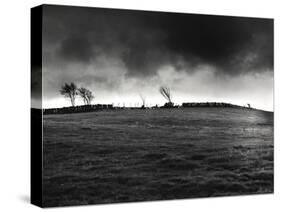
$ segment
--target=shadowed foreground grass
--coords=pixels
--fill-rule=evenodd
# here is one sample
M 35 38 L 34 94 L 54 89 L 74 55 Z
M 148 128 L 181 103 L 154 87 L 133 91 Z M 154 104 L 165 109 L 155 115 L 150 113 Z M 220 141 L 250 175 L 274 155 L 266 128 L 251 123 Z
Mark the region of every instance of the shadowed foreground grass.
M 273 193 L 273 113 L 260 111 L 226 108 L 187 108 L 183 109 L 134 110 L 104 111 L 78 114 L 50 115 L 44 116 L 44 144 L 43 205 L 47 207 L 71 205 L 156 200 L 233 195 L 268 193 Z

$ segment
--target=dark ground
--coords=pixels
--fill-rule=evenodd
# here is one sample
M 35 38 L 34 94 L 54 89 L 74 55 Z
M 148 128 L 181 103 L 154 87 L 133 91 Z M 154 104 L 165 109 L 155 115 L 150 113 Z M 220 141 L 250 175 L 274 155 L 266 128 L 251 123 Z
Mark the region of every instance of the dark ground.
M 273 193 L 273 113 L 253 110 L 228 108 L 179 108 L 180 109 L 134 110 L 102 111 L 98 112 L 44 116 L 44 134 L 43 147 L 44 161 L 43 184 L 43 203 L 44 207 L 70 205 L 157 200 L 202 197 L 269 193 Z

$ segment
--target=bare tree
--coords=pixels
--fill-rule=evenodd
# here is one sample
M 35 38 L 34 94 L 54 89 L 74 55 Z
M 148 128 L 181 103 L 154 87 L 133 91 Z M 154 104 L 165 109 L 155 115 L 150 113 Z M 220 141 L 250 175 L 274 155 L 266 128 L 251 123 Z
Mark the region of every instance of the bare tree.
M 75 106 L 75 99 L 78 93 L 77 91 L 77 87 L 75 83 L 71 82 L 70 84 L 66 83 L 61 87 L 60 93 L 65 96 L 65 97 L 70 98 L 72 106 Z
M 94 96 L 91 91 L 88 91 L 87 94 L 88 104 L 89 106 L 94 98 Z
M 169 103 L 171 103 L 171 98 L 170 89 L 167 87 L 162 87 L 164 86 L 160 87 L 160 90 L 159 90 L 162 95 L 168 102 Z
M 139 94 L 140 97 L 142 101 L 142 105 L 141 108 L 145 108 L 145 97 L 141 94 Z
M 78 93 L 82 98 L 83 99 L 85 106 L 87 103 L 87 89 L 82 87 L 78 89 Z
M 83 87 L 82 87 L 78 89 L 78 93 L 83 99 L 85 105 L 90 105 L 92 100 L 94 99 L 94 96 L 91 91 Z
M 165 107 L 169 108 L 174 107 L 174 103 L 171 101 L 171 96 L 170 89 L 167 87 L 162 86 L 161 88 L 160 86 L 160 90 L 159 90 L 162 95 L 162 96 L 169 102 L 165 103 L 164 107 Z

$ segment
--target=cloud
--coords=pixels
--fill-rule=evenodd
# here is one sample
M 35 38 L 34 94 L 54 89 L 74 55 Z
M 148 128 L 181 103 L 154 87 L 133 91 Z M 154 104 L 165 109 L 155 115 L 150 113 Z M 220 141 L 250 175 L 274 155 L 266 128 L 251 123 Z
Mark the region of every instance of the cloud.
M 215 66 L 224 74 L 239 74 L 245 72 L 259 71 L 273 68 L 273 21 L 269 19 L 249 18 L 220 16 L 198 15 L 171 13 L 158 13 L 138 11 L 100 9 L 92 8 L 62 7 L 44 6 L 44 12 L 46 40 L 49 46 L 59 42 L 59 46 L 56 57 L 84 63 L 88 63 L 101 54 L 118 58 L 124 62 L 128 70 L 128 74 L 143 76 L 155 74 L 157 67 L 168 64 L 172 64 L 177 68 L 189 71 L 183 64 L 196 65 L 203 63 Z M 243 58 L 256 54 L 256 60 L 249 60 L 245 62 Z M 47 37 L 51 34 L 51 39 Z
M 215 77 L 210 77 L 206 91 L 214 89 L 215 83 L 224 83 L 218 78 L 230 83 L 235 79 L 242 79 L 256 75 L 272 77 L 273 67 L 273 20 L 269 19 L 188 14 L 110 9 L 78 7 L 56 6 L 45 5 L 43 9 L 43 57 L 44 91 L 46 96 L 53 98 L 58 95 L 57 90 L 63 82 L 74 81 L 82 85 L 86 85 L 103 94 L 105 90 L 118 93 L 127 91 L 133 86 L 145 90 L 160 83 L 169 84 L 169 77 L 175 76 L 175 83 L 185 76 L 185 80 L 197 73 L 212 73 Z M 203 83 L 199 78 L 194 78 L 194 83 L 188 82 L 196 88 L 196 83 Z M 209 67 L 209 72 L 201 72 L 204 68 Z M 224 89 L 220 85 L 222 94 Z M 167 72 L 171 76 L 166 76 Z
M 72 61 L 84 63 L 88 63 L 93 56 L 94 54 L 94 52 L 92 48 L 92 45 L 87 38 L 79 37 L 68 37 L 68 38 L 62 41 L 58 53 L 58 55 L 61 55 L 63 59 L 69 60 Z

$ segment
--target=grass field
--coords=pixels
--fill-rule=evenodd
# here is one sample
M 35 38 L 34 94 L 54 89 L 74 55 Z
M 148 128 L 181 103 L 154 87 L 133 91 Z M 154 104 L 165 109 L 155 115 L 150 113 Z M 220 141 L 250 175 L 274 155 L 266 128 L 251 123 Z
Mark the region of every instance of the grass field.
M 178 108 L 180 109 L 134 110 L 112 110 L 86 113 L 44 116 L 43 141 L 44 168 L 43 177 L 43 206 L 62 206 L 66 205 L 123 202 L 186 198 L 265 193 L 273 193 L 273 113 L 254 110 L 226 108 Z

